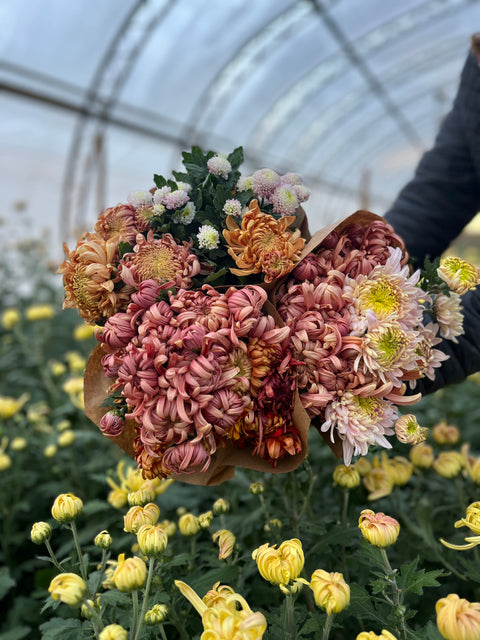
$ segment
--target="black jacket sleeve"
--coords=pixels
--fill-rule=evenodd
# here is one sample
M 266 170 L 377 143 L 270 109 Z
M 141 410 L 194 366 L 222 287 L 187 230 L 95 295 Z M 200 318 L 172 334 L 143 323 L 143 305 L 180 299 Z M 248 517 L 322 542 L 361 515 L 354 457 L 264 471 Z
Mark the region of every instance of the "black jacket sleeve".
M 468 57 L 462 73 L 460 85 L 451 111 L 444 119 L 432 149 L 424 154 L 411 181 L 402 190 L 385 217 L 403 239 L 410 254 L 421 266 L 426 255 L 433 259 L 442 254 L 480 209 L 480 177 L 477 172 L 480 166 L 480 70 L 476 56 L 472 51 Z M 459 336 L 459 344 L 444 340 L 439 347 L 450 356 L 438 372 L 434 382 L 424 379 L 418 382 L 417 389 L 425 393 L 429 393 L 448 384 L 459 382 L 468 375 L 480 369 L 480 289 L 463 296 L 465 336 Z

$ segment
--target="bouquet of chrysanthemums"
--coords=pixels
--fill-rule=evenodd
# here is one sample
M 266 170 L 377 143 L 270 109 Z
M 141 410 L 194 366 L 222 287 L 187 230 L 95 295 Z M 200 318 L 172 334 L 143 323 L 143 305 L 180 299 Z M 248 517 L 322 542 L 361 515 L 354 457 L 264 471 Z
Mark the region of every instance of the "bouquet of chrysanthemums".
M 178 477 L 188 482 L 211 484 L 232 476 L 236 465 L 267 471 L 288 471 L 298 466 L 306 454 L 311 421 L 348 465 L 353 455 L 365 455 L 370 445 L 391 446 L 385 436 L 393 435 L 398 405 L 417 401 L 419 395 L 405 395 L 406 385 L 425 375 L 431 377 L 446 356 L 434 346 L 444 337 L 454 339 L 462 332 L 459 298 L 446 284 L 463 291 L 478 284 L 478 270 L 460 261 L 437 270 L 433 264 L 422 282 L 420 271 L 412 273 L 402 241 L 387 223 L 370 212 L 358 212 L 310 237 L 302 205 L 310 195 L 297 174 L 279 175 L 271 169 L 260 169 L 250 176 L 241 176 L 242 148 L 224 156 L 194 148 L 182 156 L 186 172 L 173 172 L 174 180 L 154 175 L 155 188 L 130 193 L 128 203 L 109 208 L 99 216 L 93 233 L 83 235 L 61 265 L 68 307 L 76 307 L 86 322 L 96 324 L 97 347 L 90 358 L 85 375 L 85 403 L 87 415 L 138 462 L 146 477 Z M 424 309 L 437 313 L 437 322 L 424 322 Z M 418 285 L 428 282 L 428 292 Z

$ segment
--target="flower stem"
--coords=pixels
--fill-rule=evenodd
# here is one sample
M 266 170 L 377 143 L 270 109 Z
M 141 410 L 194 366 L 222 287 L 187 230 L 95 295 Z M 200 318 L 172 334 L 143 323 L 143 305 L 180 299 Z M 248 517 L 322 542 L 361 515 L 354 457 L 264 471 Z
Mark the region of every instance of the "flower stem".
M 143 597 L 142 606 L 135 635 L 132 634 L 132 640 L 137 640 L 139 637 L 141 629 L 143 624 L 148 601 L 149 594 L 153 576 L 153 571 L 155 559 L 151 557 L 149 559 L 148 571 L 147 578 L 144 590 Z
M 163 624 L 160 624 L 159 627 L 160 633 L 162 640 L 168 640 L 168 639 L 165 632 Z
M 322 640 L 328 640 L 333 622 L 333 614 L 328 614 L 327 617 L 323 631 Z
M 78 534 L 75 522 L 72 520 L 69 525 L 72 532 L 77 553 L 79 561 L 81 575 L 85 582 L 87 582 L 88 578 L 86 569 L 84 565 L 82 553 L 78 537 Z
M 293 598 L 292 593 L 289 592 L 285 598 L 285 605 L 286 627 L 286 640 L 295 640 L 296 635 L 295 628 L 294 617 L 294 613 Z
M 344 488 L 343 505 L 341 517 L 341 523 L 344 527 L 345 526 L 347 518 L 350 492 L 348 488 L 346 488 L 345 490 Z
M 132 593 L 132 620 L 131 635 L 132 639 L 136 637 L 136 631 L 138 622 L 139 612 L 138 591 L 135 589 Z
M 48 539 L 45 540 L 45 545 L 54 564 L 57 569 L 58 569 L 62 574 L 65 570 L 58 561 L 55 555 Z
M 407 635 L 407 631 L 405 617 L 405 609 L 402 602 L 402 591 L 398 586 L 395 577 L 395 573 L 390 564 L 385 548 L 381 547 L 380 550 L 386 574 L 386 579 L 392 590 L 392 604 L 395 609 L 395 612 L 399 621 L 399 628 L 400 640 L 406 640 Z

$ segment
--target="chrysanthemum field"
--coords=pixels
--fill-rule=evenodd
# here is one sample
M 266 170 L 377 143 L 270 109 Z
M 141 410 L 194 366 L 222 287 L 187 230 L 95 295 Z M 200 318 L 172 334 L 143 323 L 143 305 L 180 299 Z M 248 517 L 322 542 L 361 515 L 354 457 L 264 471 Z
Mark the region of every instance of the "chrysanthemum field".
M 297 470 L 284 474 L 266 474 L 237 468 L 234 478 L 214 487 L 201 487 L 165 480 L 143 480 L 130 459 L 86 418 L 83 410 L 82 379 L 86 358 L 96 343 L 91 330 L 72 310 L 62 311 L 59 278 L 43 266 L 43 259 L 31 246 L 11 268 L 2 267 L 1 323 L 0 468 L 1 547 L 0 594 L 3 615 L 0 622 L 0 640 L 43 639 L 145 640 L 151 638 L 220 640 L 317 638 L 337 640 L 365 639 L 474 639 L 480 637 L 480 566 L 477 545 L 480 541 L 480 386 L 476 377 L 427 397 L 409 410 L 429 432 L 426 442 L 415 447 L 397 442 L 390 451 L 371 449 L 368 456 L 348 469 L 340 464 L 315 428 L 310 428 L 308 457 Z

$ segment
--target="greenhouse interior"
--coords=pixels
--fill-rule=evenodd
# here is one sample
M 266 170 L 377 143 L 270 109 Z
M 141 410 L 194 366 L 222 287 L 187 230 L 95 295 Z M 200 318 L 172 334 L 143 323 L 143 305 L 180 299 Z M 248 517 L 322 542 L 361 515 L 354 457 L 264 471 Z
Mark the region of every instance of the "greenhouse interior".
M 1 259 L 0 336 L 0 640 L 480 640 L 480 414 L 480 0 L 32 0 L 4 0 L 0 3 Z

